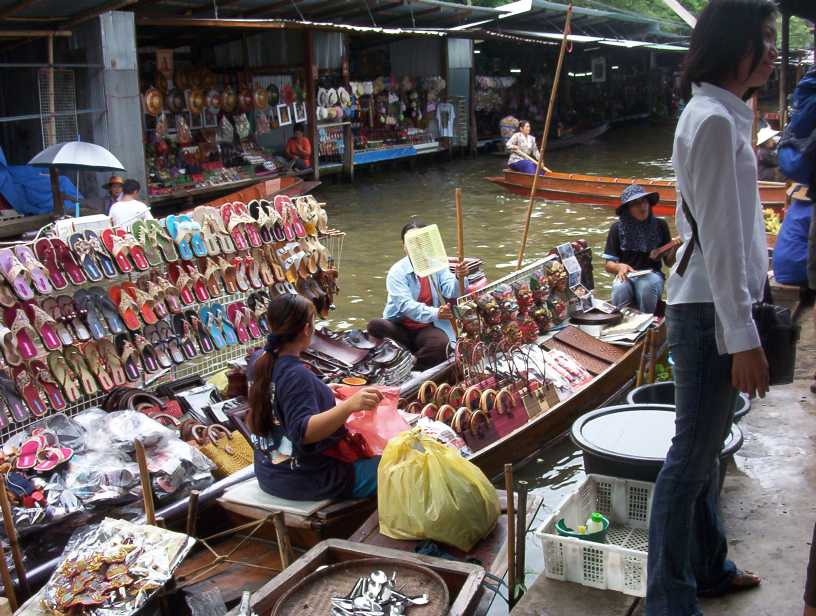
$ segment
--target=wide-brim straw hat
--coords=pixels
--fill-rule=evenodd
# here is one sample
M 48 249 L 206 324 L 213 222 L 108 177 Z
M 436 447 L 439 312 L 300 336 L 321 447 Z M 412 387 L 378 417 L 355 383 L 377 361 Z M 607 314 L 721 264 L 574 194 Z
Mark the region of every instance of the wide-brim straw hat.
M 108 190 L 112 185 L 116 184 L 123 185 L 125 180 L 120 176 L 115 175 L 110 177 L 107 183 L 103 184 L 102 189 Z
M 631 184 L 622 192 L 620 200 L 620 204 L 616 209 L 616 214 L 621 214 L 625 207 L 633 202 L 642 198 L 647 198 L 650 205 L 653 206 L 659 202 L 660 196 L 658 192 L 646 192 L 646 190 L 639 185 L 635 184 Z
M 149 115 L 157 116 L 162 112 L 164 100 L 162 93 L 156 87 L 150 87 L 145 91 L 143 99 L 144 101 L 145 110 Z
M 765 143 L 769 140 L 780 134 L 780 131 L 774 129 L 770 127 L 765 127 L 758 131 L 756 143 L 757 146 L 760 146 Z
M 226 88 L 223 94 L 222 99 L 222 109 L 227 112 L 230 113 L 234 112 L 237 107 L 238 103 L 238 96 L 235 90 L 231 86 Z
M 206 98 L 204 92 L 198 88 L 193 88 L 188 95 L 187 106 L 191 113 L 198 114 L 203 111 L 206 103 Z

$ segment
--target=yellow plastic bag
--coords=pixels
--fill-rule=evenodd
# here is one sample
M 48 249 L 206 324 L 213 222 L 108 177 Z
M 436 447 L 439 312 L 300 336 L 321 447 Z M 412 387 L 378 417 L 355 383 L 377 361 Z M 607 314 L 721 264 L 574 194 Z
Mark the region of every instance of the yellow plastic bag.
M 414 429 L 392 438 L 384 450 L 378 469 L 378 501 L 380 532 L 392 538 L 405 540 L 428 539 L 451 545 L 466 552 L 493 530 L 501 512 L 496 490 L 480 469 L 465 459 L 455 450 L 444 445 Z

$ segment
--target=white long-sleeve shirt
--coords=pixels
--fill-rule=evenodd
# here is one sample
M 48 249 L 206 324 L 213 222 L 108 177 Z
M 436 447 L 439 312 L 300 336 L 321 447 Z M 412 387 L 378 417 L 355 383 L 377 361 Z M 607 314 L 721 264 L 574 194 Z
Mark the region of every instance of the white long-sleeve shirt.
M 677 177 L 678 201 L 675 223 L 685 242 L 677 257 L 678 265 L 691 242 L 692 230 L 680 206 L 680 195 L 684 198 L 698 227 L 700 245 L 695 247 L 684 275 L 676 275 L 674 266 L 668 282 L 668 303 L 672 305 L 688 303 L 714 303 L 716 317 L 716 338 L 719 352 L 731 354 L 759 347 L 761 343 L 752 316 L 752 304 L 761 300 L 768 270 L 767 244 L 762 209 L 758 191 L 756 159 L 751 146 L 753 113 L 749 106 L 731 92 L 708 83 L 693 87 L 693 96 L 681 116 L 675 134 L 673 153 L 673 166 Z

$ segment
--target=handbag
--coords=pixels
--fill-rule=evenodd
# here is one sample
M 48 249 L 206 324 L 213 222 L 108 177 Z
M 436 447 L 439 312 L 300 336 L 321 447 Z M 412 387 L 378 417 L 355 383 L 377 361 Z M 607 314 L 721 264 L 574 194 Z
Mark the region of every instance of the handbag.
M 801 327 L 792 320 L 791 310 L 785 307 L 762 301 L 753 305 L 752 314 L 769 368 L 769 385 L 785 385 L 793 382 L 796 359 L 796 349 Z M 696 245 L 700 245 L 698 226 L 681 194 L 680 197 L 682 210 L 692 229 L 691 243 L 685 251 L 675 272 L 682 277 L 685 272 Z
M 210 442 L 199 446 L 199 450 L 216 465 L 213 474 L 219 479 L 229 476 L 248 466 L 254 462 L 254 452 L 252 446 L 238 430 L 228 433 L 213 441 L 210 437 Z

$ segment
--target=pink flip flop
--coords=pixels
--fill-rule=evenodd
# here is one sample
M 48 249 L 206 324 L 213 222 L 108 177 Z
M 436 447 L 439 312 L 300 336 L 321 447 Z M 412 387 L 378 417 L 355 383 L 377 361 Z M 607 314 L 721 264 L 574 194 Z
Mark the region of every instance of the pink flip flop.
M 14 367 L 13 373 L 14 381 L 18 391 L 22 397 L 30 411 L 36 417 L 41 417 L 45 415 L 48 409 L 40 397 L 39 392 L 32 379 L 31 373 L 23 366 Z
M 42 294 L 49 294 L 53 291 L 53 287 L 47 275 L 47 271 L 45 267 L 37 258 L 29 246 L 25 245 L 20 245 L 15 247 L 14 251 L 16 256 L 22 265 L 26 268 L 37 291 Z
M 258 339 L 263 336 L 258 323 L 253 313 L 242 303 L 238 303 L 239 309 L 243 316 L 246 323 L 249 334 L 252 338 Z
M 86 282 L 87 279 L 73 252 L 69 248 L 67 244 L 61 240 L 53 237 L 50 241 L 56 255 L 57 262 L 61 264 L 62 268 L 66 273 L 70 281 L 75 285 L 80 285 Z
M 68 284 L 66 277 L 59 267 L 57 260 L 57 256 L 53 246 L 48 239 L 41 239 L 35 243 L 35 253 L 40 262 L 45 266 L 52 285 L 57 291 L 66 288 Z
M 248 242 L 242 228 L 243 223 L 240 220 L 240 216 L 233 216 L 232 204 L 228 203 L 221 206 L 221 212 L 222 218 L 233 241 L 237 250 L 240 251 L 249 250 Z
M 144 271 L 150 269 L 150 265 L 147 259 L 143 249 L 134 236 L 123 229 L 117 229 L 115 232 L 117 236 L 123 240 L 129 246 L 129 254 L 137 269 Z
M 21 303 L 30 322 L 33 323 L 35 331 L 37 331 L 47 350 L 52 351 L 58 350 L 62 348 L 62 342 L 57 334 L 57 322 L 46 312 L 37 305 L 33 300 Z
M 17 469 L 28 469 L 32 468 L 36 465 L 39 452 L 45 447 L 46 441 L 44 437 L 40 435 L 34 435 L 23 442 L 20 448 L 16 464 Z
M 71 448 L 63 447 L 47 447 L 39 452 L 37 458 L 39 462 L 32 468 L 37 472 L 49 472 L 61 464 L 67 461 L 72 457 L 74 452 Z
M 17 341 L 17 349 L 22 359 L 27 360 L 31 359 L 37 356 L 38 352 L 35 343 L 37 335 L 30 322 L 23 307 L 19 304 L 14 307 L 8 308 L 4 311 L 4 321 L 10 329 L 12 336 Z
M 23 300 L 32 299 L 34 296 L 34 292 L 29 284 L 30 276 L 27 269 L 17 258 L 11 249 L 4 248 L 0 250 L 0 270 L 7 280 L 18 297 Z
M 249 334 L 244 324 L 240 304 L 237 303 L 231 304 L 227 307 L 227 314 L 229 319 L 235 330 L 240 343 L 245 343 L 249 341 Z

